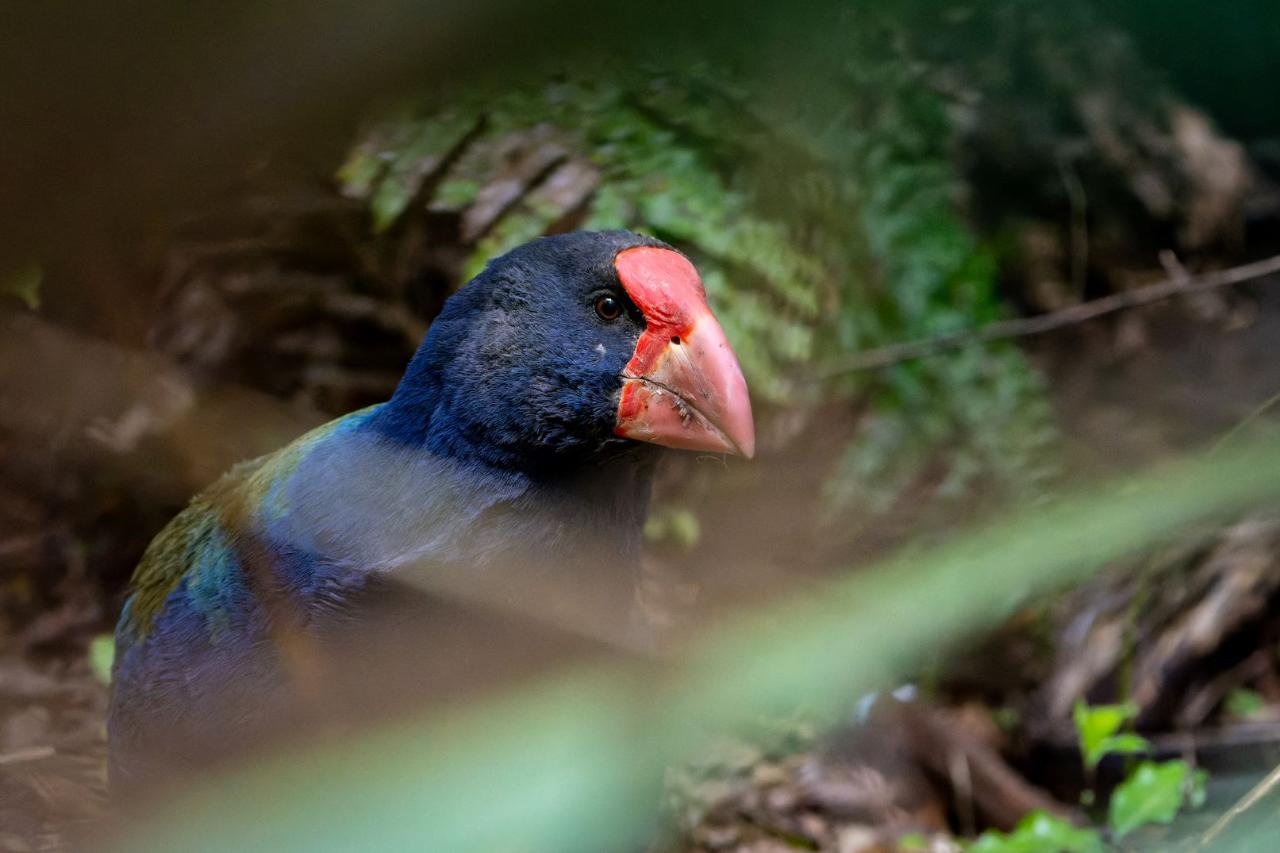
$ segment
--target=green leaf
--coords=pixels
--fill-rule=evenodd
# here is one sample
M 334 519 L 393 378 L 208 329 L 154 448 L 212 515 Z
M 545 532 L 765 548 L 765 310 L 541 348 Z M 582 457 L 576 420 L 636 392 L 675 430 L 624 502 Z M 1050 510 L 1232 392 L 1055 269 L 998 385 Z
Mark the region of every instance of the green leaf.
M 1097 755 L 1093 757 L 1091 766 L 1095 766 L 1102 757 L 1109 754 L 1130 755 L 1144 754 L 1149 753 L 1152 749 L 1151 743 L 1145 738 L 1133 733 L 1123 733 L 1104 738 L 1097 748 Z
M 1073 718 L 1081 751 L 1086 767 L 1091 770 L 1096 767 L 1103 756 L 1112 752 L 1128 754 L 1147 751 L 1150 744 L 1136 735 L 1118 735 L 1119 730 L 1136 716 L 1138 708 L 1132 703 L 1090 706 L 1078 699 L 1073 710 Z
M 338 169 L 336 176 L 344 195 L 355 198 L 367 198 L 371 193 L 376 182 L 386 170 L 388 162 L 366 147 L 360 147 L 352 152 L 345 163 Z
M 1225 701 L 1226 710 L 1233 716 L 1243 719 L 1248 719 L 1259 715 L 1265 708 L 1265 702 L 1258 692 L 1245 688 L 1236 688 L 1230 692 Z
M 897 849 L 903 853 L 923 853 L 929 849 L 928 840 L 922 833 L 915 832 L 906 834 L 899 837 L 897 841 Z
M 1100 853 L 1104 848 L 1100 833 L 1092 828 L 1080 828 L 1066 821 L 1043 812 L 1033 812 L 1022 819 L 1012 832 L 1004 833 L 991 830 L 984 833 L 967 849 L 972 853 L 1086 853 Z
M 91 670 L 97 679 L 104 684 L 110 684 L 115 654 L 115 648 L 114 637 L 109 634 L 101 634 L 96 636 L 91 640 L 88 651 L 88 659 Z
M 1021 714 L 1016 708 L 1009 706 L 1003 706 L 994 710 L 992 714 L 992 719 L 1001 731 L 1006 732 L 1012 732 L 1016 730 L 1022 719 Z
M 7 294 L 20 300 L 31 310 L 39 309 L 41 302 L 40 292 L 43 279 L 43 269 L 38 263 L 32 262 L 0 280 L 0 294 Z
M 686 509 L 668 506 L 652 511 L 644 526 L 644 537 L 650 542 L 667 542 L 686 552 L 696 546 L 700 538 L 700 524 L 695 514 Z
M 1199 778 L 1185 761 L 1176 760 L 1160 763 L 1144 760 L 1113 793 L 1110 804 L 1109 823 L 1116 836 L 1121 838 L 1137 828 L 1152 823 L 1169 823 L 1187 800 L 1203 800 L 1203 778 Z
M 691 549 L 696 546 L 700 538 L 700 524 L 696 516 L 690 511 L 686 509 L 677 509 L 672 512 L 670 518 L 670 528 L 671 536 L 680 547 L 686 550 Z
M 406 209 L 411 201 L 417 186 L 403 180 L 390 178 L 381 182 L 373 193 L 370 205 L 374 233 L 386 232 Z
M 442 183 L 436 193 L 432 204 L 450 210 L 461 210 L 473 202 L 482 187 L 479 181 L 473 178 L 453 178 Z

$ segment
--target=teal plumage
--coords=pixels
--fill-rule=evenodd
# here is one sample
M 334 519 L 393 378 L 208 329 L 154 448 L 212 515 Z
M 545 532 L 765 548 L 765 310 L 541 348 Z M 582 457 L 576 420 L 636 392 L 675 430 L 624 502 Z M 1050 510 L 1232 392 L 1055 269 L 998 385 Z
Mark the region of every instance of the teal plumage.
M 270 523 L 286 513 L 282 496 L 289 478 L 309 453 L 326 439 L 355 428 L 366 421 L 372 410 L 363 410 L 317 427 L 278 452 L 239 464 L 208 489 L 193 499 L 151 542 L 134 573 L 117 628 L 117 658 L 148 636 L 155 620 L 175 593 L 184 594 L 196 607 L 211 617 L 211 629 L 224 628 L 228 612 L 235 602 L 230 592 L 238 587 L 240 567 L 235 547 L 236 532 L 249 524 Z

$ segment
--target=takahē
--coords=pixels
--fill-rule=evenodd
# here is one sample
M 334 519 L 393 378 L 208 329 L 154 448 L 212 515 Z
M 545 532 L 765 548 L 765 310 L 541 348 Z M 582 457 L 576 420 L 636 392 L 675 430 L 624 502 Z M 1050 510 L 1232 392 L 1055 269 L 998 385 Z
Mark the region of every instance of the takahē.
M 198 762 L 193 743 L 237 738 L 286 695 L 304 692 L 317 677 L 305 649 L 346 643 L 359 633 L 380 581 L 411 573 L 454 580 L 488 601 L 531 596 L 530 578 L 576 571 L 581 588 L 615 589 L 631 581 L 637 565 L 656 446 L 752 456 L 755 433 L 745 380 L 690 261 L 662 242 L 630 232 L 574 232 L 535 240 L 497 259 L 447 301 L 389 401 L 331 421 L 272 455 L 241 464 L 198 496 L 151 543 L 135 572 L 116 631 L 117 651 L 109 723 L 112 785 L 140 780 L 159 768 Z M 415 656 L 448 655 L 447 649 L 414 647 Z

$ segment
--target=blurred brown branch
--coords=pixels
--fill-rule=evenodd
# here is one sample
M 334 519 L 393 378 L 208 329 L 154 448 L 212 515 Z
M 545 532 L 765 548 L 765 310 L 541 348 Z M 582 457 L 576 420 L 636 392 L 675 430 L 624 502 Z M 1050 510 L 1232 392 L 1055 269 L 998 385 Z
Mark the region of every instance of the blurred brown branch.
M 0 314 L 0 432 L 18 437 L 26 448 L 44 448 L 72 464 L 107 471 L 163 499 L 181 501 L 240 460 L 276 449 L 324 418 L 313 410 L 285 403 L 258 392 L 232 386 L 198 387 L 190 375 L 159 357 L 74 333 L 28 314 Z
M 847 373 L 877 369 L 931 356 L 972 344 L 987 343 L 1035 335 L 1082 323 L 1125 309 L 1142 306 L 1177 296 L 1195 294 L 1266 277 L 1280 272 L 1280 254 L 1265 259 L 1193 277 L 1179 274 L 1152 285 L 1115 293 L 1046 314 L 997 322 L 979 329 L 964 330 L 932 338 L 899 343 L 852 354 L 820 366 L 815 373 L 820 379 Z
M 973 821 L 972 810 L 976 807 L 989 822 L 1003 829 L 1012 829 L 1027 813 L 1042 811 L 1063 819 L 1079 823 L 1084 820 L 1082 815 L 1058 802 L 1047 792 L 1028 782 L 1005 761 L 996 745 L 980 735 L 971 721 L 966 722 L 962 715 L 923 705 L 904 703 L 896 707 L 898 718 L 908 734 L 908 740 L 917 761 L 937 778 L 950 779 L 958 799 L 963 795 L 968 799 L 969 821 Z M 956 783 L 958 774 L 963 776 L 969 790 L 963 792 Z

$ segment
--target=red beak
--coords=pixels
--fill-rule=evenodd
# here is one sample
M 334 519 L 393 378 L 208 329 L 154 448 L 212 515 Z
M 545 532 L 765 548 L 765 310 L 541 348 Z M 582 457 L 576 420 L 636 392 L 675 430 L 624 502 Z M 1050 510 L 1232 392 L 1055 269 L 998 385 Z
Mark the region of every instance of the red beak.
M 708 306 L 700 279 L 691 262 L 673 250 L 654 247 L 636 247 L 619 252 L 614 261 L 621 283 L 646 320 L 646 328 L 638 340 L 635 353 L 625 369 L 615 431 L 620 436 L 681 449 L 738 454 L 750 458 L 754 452 L 754 426 L 746 383 L 735 355 L 723 331 Z

